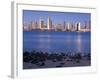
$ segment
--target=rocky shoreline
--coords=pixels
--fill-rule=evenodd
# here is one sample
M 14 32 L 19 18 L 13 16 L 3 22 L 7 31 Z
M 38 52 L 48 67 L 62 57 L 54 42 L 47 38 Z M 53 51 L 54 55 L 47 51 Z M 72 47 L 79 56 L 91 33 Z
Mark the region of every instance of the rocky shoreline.
M 64 53 L 50 53 L 46 52 L 38 51 L 33 50 L 32 52 L 25 51 L 23 54 L 23 69 L 32 69 L 47 68 L 51 68 L 66 67 L 71 67 L 86 66 L 90 66 L 91 64 L 91 54 L 89 53 L 85 55 L 82 55 L 82 53 L 76 53 L 72 54 Z

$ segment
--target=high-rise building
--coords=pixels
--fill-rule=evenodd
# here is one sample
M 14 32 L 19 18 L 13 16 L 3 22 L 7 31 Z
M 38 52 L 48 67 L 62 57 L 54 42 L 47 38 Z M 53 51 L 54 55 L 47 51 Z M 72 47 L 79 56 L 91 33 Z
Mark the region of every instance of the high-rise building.
M 35 22 L 33 20 L 31 23 L 31 30 L 35 29 Z
M 48 30 L 52 29 L 52 21 L 49 15 L 47 22 L 47 28 Z
M 67 23 L 67 31 L 70 31 L 71 28 L 71 24 L 69 23 Z
M 45 27 L 44 24 L 43 18 L 40 18 L 40 24 L 39 22 L 40 28 L 41 29 L 43 29 Z
M 63 31 L 66 31 L 66 24 L 64 20 L 63 25 Z
M 32 30 L 32 26 L 30 22 L 28 25 L 28 29 L 31 31 Z
M 36 29 L 40 29 L 39 26 L 38 22 L 35 22 L 35 25 Z
M 76 31 L 76 23 L 73 23 L 73 31 Z
M 38 24 L 36 21 L 32 21 L 30 24 L 31 30 L 38 29 L 39 29 Z
M 79 31 L 81 30 L 81 26 L 80 22 L 78 23 L 76 23 L 76 30 Z
M 85 21 L 84 25 L 84 29 L 87 29 L 87 22 Z
M 77 28 L 78 24 L 79 23 L 75 23 L 75 30 L 78 31 L 78 26 Z
M 74 29 L 74 25 L 75 24 L 71 23 L 71 31 L 75 30 Z
M 63 24 L 60 23 L 56 25 L 56 30 L 58 31 L 62 31 Z
M 81 28 L 81 23 L 79 21 L 78 25 L 78 29 L 80 32 Z

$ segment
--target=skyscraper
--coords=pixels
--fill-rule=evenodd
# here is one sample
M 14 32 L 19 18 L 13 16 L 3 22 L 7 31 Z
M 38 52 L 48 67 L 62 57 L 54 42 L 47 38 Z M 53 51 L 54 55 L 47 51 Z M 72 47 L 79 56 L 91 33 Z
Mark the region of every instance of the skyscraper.
M 81 30 L 81 26 L 80 22 L 78 23 L 76 23 L 76 30 L 79 31 Z
M 40 28 L 41 29 L 45 28 L 44 27 L 44 23 L 43 18 L 40 18 L 40 24 L 39 22 Z
M 64 20 L 63 25 L 63 31 L 66 31 L 66 24 Z
M 35 29 L 36 27 L 35 22 L 33 21 L 31 21 L 31 30 Z
M 62 31 L 62 24 L 60 23 L 56 25 L 56 29 L 59 31 Z
M 81 28 L 81 23 L 79 21 L 78 25 L 78 29 L 80 32 Z
M 70 31 L 71 24 L 69 23 L 67 23 L 67 31 Z
M 47 28 L 48 30 L 52 29 L 52 21 L 49 15 L 47 22 Z
M 39 29 L 39 25 L 38 22 L 35 22 L 35 25 L 36 29 Z

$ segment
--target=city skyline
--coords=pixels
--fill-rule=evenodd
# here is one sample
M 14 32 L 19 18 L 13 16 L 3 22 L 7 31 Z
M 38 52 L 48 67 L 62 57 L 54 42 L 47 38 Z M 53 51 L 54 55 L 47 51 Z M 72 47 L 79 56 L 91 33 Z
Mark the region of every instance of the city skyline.
M 91 66 L 91 14 L 89 13 L 85 13 L 67 12 L 62 12 L 44 11 L 25 10 L 23 10 L 23 25 L 22 29 L 23 33 L 23 69 L 29 69 L 50 68 L 70 67 L 87 66 Z
M 39 19 L 42 18 L 43 18 L 45 25 L 47 23 L 47 19 L 49 15 L 50 16 L 52 21 L 53 21 L 53 24 L 63 23 L 64 22 L 69 23 L 73 23 L 74 24 L 78 22 L 80 22 L 83 26 L 84 24 L 84 22 L 89 22 L 91 19 L 91 14 L 89 13 L 83 13 L 69 12 L 61 12 L 47 11 L 41 11 L 27 10 L 23 10 L 23 20 L 24 24 L 28 24 L 33 21 L 39 22 Z
M 62 23 L 53 24 L 53 22 L 50 16 L 48 16 L 47 21 L 47 22 L 46 24 L 43 18 L 41 18 L 40 17 L 39 22 L 35 21 L 31 21 L 29 24 L 25 24 L 23 25 L 23 29 L 26 31 L 39 30 L 47 30 L 60 31 L 80 31 L 84 32 L 91 31 L 91 26 L 90 22 L 86 23 L 88 22 L 84 22 L 84 25 L 81 24 L 81 22 L 73 23 L 75 24 L 71 23 L 66 23 L 65 21 Z

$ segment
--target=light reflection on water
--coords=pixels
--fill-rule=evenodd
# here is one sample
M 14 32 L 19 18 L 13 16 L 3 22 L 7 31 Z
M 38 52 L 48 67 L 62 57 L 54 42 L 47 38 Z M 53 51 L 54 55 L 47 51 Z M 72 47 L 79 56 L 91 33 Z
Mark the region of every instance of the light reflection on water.
M 90 32 L 24 32 L 24 36 L 23 38 L 24 42 L 23 43 L 24 51 L 28 51 L 26 50 L 30 51 L 34 50 L 46 52 L 66 52 L 64 53 L 68 52 L 77 53 L 75 52 L 90 53 Z
M 82 46 L 81 42 L 82 44 L 81 40 L 82 42 L 81 38 L 82 40 L 81 35 L 78 34 L 77 39 L 77 44 L 78 48 L 77 46 L 78 52 L 81 52 L 82 47 L 80 46 Z

